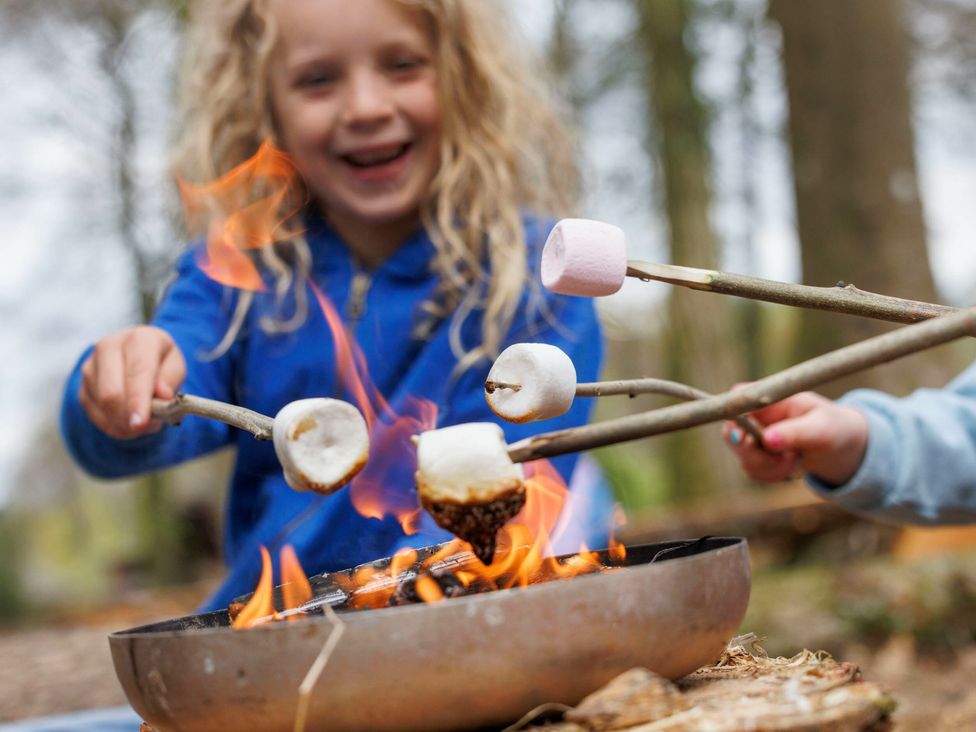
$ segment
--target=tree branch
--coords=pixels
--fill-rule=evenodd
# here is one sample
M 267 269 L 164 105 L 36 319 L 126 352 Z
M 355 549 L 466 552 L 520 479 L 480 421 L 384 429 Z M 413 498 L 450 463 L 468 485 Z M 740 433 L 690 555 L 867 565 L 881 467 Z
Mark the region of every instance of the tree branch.
M 174 425 L 178 424 L 188 414 L 216 420 L 251 433 L 259 440 L 271 440 L 274 419 L 246 408 L 200 397 L 179 393 L 172 401 L 152 399 L 151 412 L 153 416 Z
M 786 283 L 743 275 L 665 264 L 628 260 L 627 275 L 646 281 L 654 280 L 690 288 L 775 303 L 855 315 L 900 323 L 915 323 L 956 312 L 954 307 L 909 300 L 863 291 L 850 284 L 840 283 L 834 287 L 816 287 Z
M 710 393 L 679 382 L 648 377 L 638 379 L 583 383 L 577 384 L 576 397 L 597 397 L 617 395 L 628 395 L 631 399 L 640 394 L 658 394 L 670 396 L 687 402 L 714 396 Z M 753 419 L 746 416 L 738 415 L 732 418 L 745 432 L 751 435 L 760 449 L 766 450 L 761 428 Z
M 759 380 L 743 388 L 691 402 L 593 424 L 537 435 L 509 445 L 508 452 L 513 461 L 520 462 L 580 451 L 692 427 L 746 413 L 773 403 L 793 394 L 821 384 L 965 336 L 976 335 L 976 306 L 908 326 L 814 358 Z

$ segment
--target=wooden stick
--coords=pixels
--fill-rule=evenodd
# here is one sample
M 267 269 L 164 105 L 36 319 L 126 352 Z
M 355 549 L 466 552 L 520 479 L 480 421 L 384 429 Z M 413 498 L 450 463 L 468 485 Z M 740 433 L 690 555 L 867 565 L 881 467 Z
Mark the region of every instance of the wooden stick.
M 743 275 L 665 264 L 628 260 L 627 275 L 646 281 L 654 280 L 690 288 L 781 304 L 855 315 L 900 323 L 914 323 L 957 312 L 953 307 L 909 300 L 863 291 L 850 284 L 840 282 L 834 287 L 816 287 L 786 283 Z
M 686 403 L 588 425 L 537 435 L 509 445 L 508 452 L 513 462 L 521 462 L 595 448 L 696 426 L 746 413 L 773 403 L 793 394 L 841 377 L 962 337 L 976 334 L 976 306 L 880 335 L 817 357 L 761 379 L 740 389 Z
M 152 416 L 163 420 L 171 424 L 178 424 L 187 415 L 194 415 L 216 420 L 251 433 L 259 440 L 271 440 L 274 419 L 246 408 L 218 401 L 185 394 L 178 394 L 172 401 L 153 399 L 151 405 Z
M 679 382 L 655 378 L 648 377 L 636 379 L 583 383 L 577 383 L 576 397 L 597 397 L 617 395 L 627 395 L 632 398 L 641 394 L 662 394 L 686 401 L 692 401 L 713 396 L 713 394 Z M 732 418 L 745 432 L 751 435 L 760 449 L 766 450 L 761 428 L 751 417 L 738 415 Z

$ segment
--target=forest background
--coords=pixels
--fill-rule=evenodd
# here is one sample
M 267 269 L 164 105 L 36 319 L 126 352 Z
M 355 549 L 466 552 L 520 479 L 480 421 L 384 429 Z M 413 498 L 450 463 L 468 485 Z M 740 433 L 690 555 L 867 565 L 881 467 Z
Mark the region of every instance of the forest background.
M 578 127 L 586 184 L 584 215 L 618 224 L 628 233 L 631 257 L 827 286 L 842 280 L 874 292 L 955 305 L 972 304 L 976 287 L 976 254 L 970 221 L 976 199 L 976 4 L 964 0 L 510 0 L 528 40 L 551 67 Z M 229 459 L 225 454 L 158 475 L 117 482 L 94 481 L 74 469 L 57 436 L 57 410 L 64 378 L 83 348 L 108 332 L 148 318 L 182 244 L 179 206 L 165 167 L 174 82 L 185 18 L 181 2 L 158 0 L 6 0 L 0 7 L 0 88 L 4 102 L 0 107 L 0 248 L 0 320 L 6 356 L 0 363 L 0 409 L 6 429 L 0 434 L 0 623 L 20 629 L 117 604 L 152 588 L 208 586 L 219 573 L 220 520 Z M 604 379 L 659 375 L 716 392 L 895 326 L 629 281 L 621 293 L 598 302 L 609 344 Z M 702 513 L 759 506 L 773 494 L 745 483 L 712 426 L 596 451 L 637 534 Z M 892 603 L 852 609 L 854 633 L 936 638 L 938 648 L 974 642 L 976 573 L 950 566 L 943 582 L 965 585 L 944 608 L 891 621 Z M 834 569 L 853 554 L 891 554 L 897 536 L 856 523 L 826 545 L 809 536 L 769 555 L 769 576 L 794 578 Z M 855 386 L 875 386 L 903 394 L 920 385 L 941 386 L 976 355 L 970 343 L 956 343 L 851 377 L 823 389 L 833 396 Z M 599 419 L 660 404 L 649 398 L 601 402 Z M 787 647 L 830 642 L 799 624 L 777 642 Z M 835 619 L 851 609 L 836 593 L 822 603 Z M 946 630 L 960 614 L 970 631 Z M 774 596 L 791 591 L 774 581 Z M 902 578 L 924 569 L 901 567 Z

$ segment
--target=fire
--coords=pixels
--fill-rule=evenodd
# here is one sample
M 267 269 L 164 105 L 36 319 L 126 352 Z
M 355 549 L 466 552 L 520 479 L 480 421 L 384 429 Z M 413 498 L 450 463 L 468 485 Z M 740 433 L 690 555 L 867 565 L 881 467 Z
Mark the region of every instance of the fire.
M 280 612 L 275 609 L 273 599 L 273 575 L 270 554 L 264 546 L 260 547 L 262 562 L 262 570 L 257 588 L 248 602 L 233 618 L 232 627 L 236 629 L 245 629 L 281 619 L 294 620 L 300 618 L 300 613 L 292 612 L 311 599 L 313 594 L 310 584 L 291 545 L 285 545 L 279 554 L 282 580 L 282 608 Z
M 365 357 L 346 327 L 333 304 L 318 288 L 312 288 L 331 332 L 337 360 L 337 372 L 343 388 L 363 414 L 370 432 L 370 458 L 362 472 L 348 486 L 353 507 L 363 516 L 379 519 L 391 514 L 398 520 L 405 534 L 410 535 L 418 530 L 420 511 L 415 495 L 394 489 L 405 480 L 411 481 L 416 468 L 416 453 L 411 438 L 418 433 L 436 427 L 437 406 L 425 399 L 412 399 L 396 412 L 371 381 Z
M 409 582 L 421 601 L 438 602 L 455 591 L 450 588 L 505 589 L 604 569 L 599 554 L 578 543 L 578 554 L 558 562 L 552 546 L 572 543 L 572 532 L 586 522 L 571 521 L 567 487 L 547 460 L 526 464 L 527 501 L 521 513 L 501 531 L 495 561 L 486 567 L 469 553 L 456 562 L 449 581 L 431 573 L 440 572 L 446 558 L 466 553 L 466 543 L 455 540 L 417 567 L 417 553 L 406 549 L 393 556 L 388 569 L 360 568 L 345 587 L 352 607 L 383 607 Z M 299 235 L 300 229 L 287 226 L 304 203 L 297 170 L 287 155 L 266 141 L 252 158 L 210 184 L 192 185 L 181 181 L 180 187 L 189 227 L 207 232 L 206 254 L 197 262 L 204 273 L 221 284 L 252 291 L 263 291 L 265 286 L 252 252 Z M 411 482 L 416 468 L 416 452 L 410 438 L 437 425 L 437 408 L 432 402 L 417 398 L 393 408 L 371 381 L 365 357 L 328 297 L 312 283 L 312 290 L 332 335 L 339 384 L 364 415 L 370 432 L 371 454 L 365 469 L 347 486 L 353 506 L 362 516 L 380 519 L 394 515 L 408 536 L 418 531 L 421 512 L 414 493 L 395 488 Z M 270 554 L 262 547 L 262 575 L 253 597 L 234 619 L 235 629 L 300 615 L 294 610 L 312 598 L 312 590 L 291 547 L 285 547 L 280 554 L 283 608 L 275 610 Z M 609 553 L 615 563 L 624 560 L 624 546 L 612 539 Z
M 265 287 L 257 268 L 246 253 L 295 236 L 300 230 L 286 230 L 285 223 L 300 210 L 300 188 L 296 169 L 288 156 L 268 142 L 264 142 L 254 156 L 215 181 L 201 185 L 178 182 L 189 231 L 207 231 L 207 252 L 197 263 L 210 278 L 223 284 L 245 290 L 262 291 Z

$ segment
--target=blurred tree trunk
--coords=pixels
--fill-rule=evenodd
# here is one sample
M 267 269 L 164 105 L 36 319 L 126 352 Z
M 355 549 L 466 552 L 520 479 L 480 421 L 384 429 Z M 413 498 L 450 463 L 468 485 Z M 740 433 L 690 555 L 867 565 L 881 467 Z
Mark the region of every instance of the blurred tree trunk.
M 138 293 L 141 322 L 148 322 L 155 307 L 155 275 L 152 261 L 141 241 L 136 221 L 137 207 L 134 173 L 136 161 L 136 91 L 124 73 L 123 64 L 129 33 L 142 8 L 125 0 L 103 0 L 99 5 L 100 14 L 93 19 L 104 43 L 100 62 L 113 91 L 118 110 L 114 140 L 115 183 L 117 199 L 118 227 L 121 240 L 132 261 Z M 135 488 L 137 495 L 136 524 L 133 528 L 141 539 L 143 559 L 154 582 L 167 583 L 182 579 L 181 573 L 187 566 L 183 556 L 181 529 L 176 507 L 170 497 L 165 473 L 153 472 L 140 479 Z
M 707 184 L 709 165 L 705 108 L 695 92 L 694 72 L 697 59 L 685 42 L 689 30 L 690 0 L 635 0 L 639 19 L 638 42 L 647 57 L 646 85 L 653 122 L 650 134 L 661 177 L 665 210 L 670 228 L 670 252 L 673 263 L 704 268 L 718 268 L 718 240 L 710 224 L 711 194 Z M 722 298 L 676 288 L 670 295 L 669 327 L 664 346 L 668 367 L 668 377 L 706 390 L 722 391 L 741 376 L 741 357 L 731 303 Z M 718 437 L 716 425 L 667 436 L 672 490 L 682 497 L 709 492 L 742 483 L 741 476 Z
M 871 291 L 934 302 L 938 300 L 928 260 L 924 224 L 915 163 L 908 79 L 908 46 L 899 3 L 891 0 L 819 0 L 815 3 L 792 0 L 770 0 L 769 14 L 782 28 L 784 65 L 788 97 L 796 205 L 804 283 L 829 287 L 841 280 Z M 869 320 L 810 311 L 803 313 L 796 360 L 805 359 L 892 328 Z M 938 353 L 916 355 L 910 363 L 887 367 L 834 383 L 827 392 L 835 395 L 856 385 L 870 385 L 902 393 L 918 382 L 941 383 L 947 374 Z

